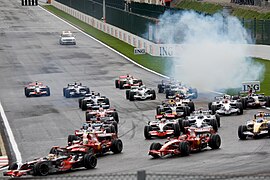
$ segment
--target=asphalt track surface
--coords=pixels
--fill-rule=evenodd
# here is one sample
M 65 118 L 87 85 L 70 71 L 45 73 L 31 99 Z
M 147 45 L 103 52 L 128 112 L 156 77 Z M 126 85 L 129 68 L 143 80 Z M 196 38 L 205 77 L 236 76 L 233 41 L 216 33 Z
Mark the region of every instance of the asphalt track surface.
M 74 130 L 79 128 L 84 121 L 84 114 L 78 107 L 77 99 L 73 98 L 69 99 L 64 98 L 62 94 L 63 87 L 72 82 L 79 81 L 96 91 L 110 98 L 111 105 L 118 110 L 120 118 L 119 134 L 124 144 L 123 153 L 116 155 L 107 155 L 99 158 L 97 168 L 93 170 L 76 171 L 71 174 L 82 174 L 128 172 L 135 172 L 139 170 L 146 170 L 152 172 L 211 174 L 235 173 L 252 174 L 269 171 L 270 158 L 269 154 L 270 140 L 267 138 L 255 140 L 239 141 L 237 134 L 238 126 L 253 116 L 258 110 L 246 110 L 242 116 L 234 116 L 222 117 L 219 132 L 222 139 L 222 147 L 218 150 L 212 150 L 208 149 L 203 152 L 191 154 L 187 157 L 175 157 L 163 159 L 153 159 L 147 155 L 151 142 L 164 142 L 166 139 L 144 140 L 143 129 L 147 121 L 154 119 L 155 108 L 164 98 L 164 94 L 158 95 L 157 100 L 133 102 L 125 100 L 125 92 L 114 87 L 114 79 L 120 75 L 129 73 L 142 79 L 147 86 L 155 88 L 161 77 L 140 68 L 65 23 L 36 6 L 30 7 L 22 7 L 19 1 L 0 0 L 1 5 L 0 10 L 0 85 L 0 99 L 8 119 L 24 161 L 47 155 L 50 148 L 55 145 L 64 146 L 67 142 L 67 136 L 74 133 Z M 51 90 L 51 97 L 29 98 L 24 97 L 24 85 L 35 80 L 41 81 L 50 86 Z M 77 46 L 62 46 L 58 44 L 59 35 L 62 30 L 70 30 L 76 33 Z M 207 97 L 214 94 L 202 94 L 195 103 L 197 107 L 207 107 Z

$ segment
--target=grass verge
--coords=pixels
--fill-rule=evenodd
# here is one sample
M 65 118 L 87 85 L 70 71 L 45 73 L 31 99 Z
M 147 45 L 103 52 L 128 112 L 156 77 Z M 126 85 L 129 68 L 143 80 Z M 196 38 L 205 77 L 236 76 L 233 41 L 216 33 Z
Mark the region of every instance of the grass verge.
M 83 30 L 83 31 L 87 33 L 106 44 L 125 55 L 133 60 L 138 63 L 150 69 L 165 75 L 171 75 L 171 72 L 173 68 L 173 63 L 171 58 L 168 58 L 154 57 L 147 54 L 145 55 L 134 55 L 133 51 L 134 47 L 131 46 L 126 43 L 115 38 L 94 28 L 87 24 L 77 19 L 58 9 L 50 5 L 44 5 L 43 7 L 58 16 Z M 255 61 L 264 64 L 265 68 L 264 80 L 261 83 L 261 92 L 263 92 L 267 95 L 270 95 L 270 81 L 269 83 L 270 75 L 270 61 L 262 59 L 254 58 Z M 233 90 L 228 90 L 233 94 L 235 94 Z

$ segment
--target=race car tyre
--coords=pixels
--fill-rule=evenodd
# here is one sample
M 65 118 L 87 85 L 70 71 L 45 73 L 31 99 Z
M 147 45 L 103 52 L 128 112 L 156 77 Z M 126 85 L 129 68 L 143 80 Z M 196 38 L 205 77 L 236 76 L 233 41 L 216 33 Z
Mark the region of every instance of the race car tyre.
M 156 110 L 156 114 L 159 115 L 163 114 L 161 113 L 164 112 L 163 106 L 162 105 L 158 105 L 160 106 L 157 106 Z
M 50 96 L 50 88 L 48 87 L 47 86 L 46 91 L 47 91 L 46 96 Z
M 210 137 L 208 144 L 210 148 L 214 149 L 218 149 L 220 147 L 221 143 L 221 139 L 219 135 L 217 134 L 212 134 Z
M 193 90 L 192 88 L 192 93 L 194 93 L 193 98 L 193 99 L 197 99 L 198 95 L 198 92 L 196 88 L 194 88 Z
M 186 127 L 189 127 L 190 125 L 188 120 L 182 120 L 182 127 L 181 132 L 182 130 L 183 134 L 186 134 L 187 132 Z
M 89 94 L 90 92 L 90 90 L 87 86 L 86 90 L 86 94 Z
M 106 105 L 110 105 L 110 102 L 108 98 L 106 98 L 105 97 L 104 102 Z
M 129 99 L 130 101 L 134 101 L 135 100 L 134 95 L 135 97 L 135 92 L 130 92 L 130 96 Z
M 208 105 L 208 109 L 211 110 L 213 109 L 211 109 L 212 103 L 213 102 L 209 102 Z
M 126 90 L 126 99 L 129 99 L 130 94 L 130 90 Z
M 168 91 L 167 89 L 165 93 L 166 95 L 166 99 L 169 99 L 170 93 L 169 89 Z
M 152 127 L 147 125 L 147 126 L 144 127 L 144 133 L 145 139 L 151 139 L 151 134 L 149 133 L 152 129 Z
M 63 95 L 65 98 L 66 94 L 65 96 L 66 88 L 63 88 Z
M 48 175 L 50 170 L 49 163 L 46 161 L 40 161 L 42 162 L 38 162 L 34 165 L 33 170 L 33 175 L 43 176 L 47 176 Z
M 96 167 L 97 163 L 97 158 L 92 154 L 85 154 L 83 158 L 83 164 L 86 169 L 92 169 Z
M 215 114 L 216 120 L 218 125 L 218 129 L 220 126 L 220 115 L 219 114 Z
M 27 87 L 25 87 L 24 90 L 25 96 L 27 96 Z
M 117 123 L 119 123 L 119 119 L 118 112 L 117 113 L 116 111 L 112 113 L 112 115 L 114 119 L 116 122 Z
M 188 105 L 190 108 L 190 112 L 194 112 L 195 111 L 195 107 L 194 102 L 190 101 L 189 103 L 188 101 Z
M 241 102 L 242 102 L 243 109 L 246 109 L 247 107 L 247 99 L 245 98 L 241 98 Z
M 69 89 L 65 89 L 65 96 L 66 98 L 70 98 L 70 90 Z
M 163 87 L 162 89 L 162 84 L 158 84 L 158 93 L 163 93 L 164 91 Z
M 188 106 L 184 106 L 183 109 L 184 113 L 184 117 L 191 115 L 190 114 L 190 108 Z
M 26 91 L 26 97 L 30 97 L 31 95 L 30 94 L 30 90 L 28 88 Z
M 176 137 L 180 136 L 180 127 L 178 123 L 174 124 L 173 123 L 174 136 Z
M 79 108 L 83 107 L 82 106 L 82 101 L 83 99 L 81 97 L 79 100 L 78 98 Z
M 112 125 L 110 126 L 109 127 L 109 131 L 111 131 L 107 133 L 116 133 L 115 127 L 116 126 Z
M 124 81 L 120 81 L 119 87 L 120 89 L 124 89 Z
M 116 121 L 113 121 L 112 124 L 114 128 L 115 133 L 118 133 L 118 125 Z
M 216 114 L 217 109 L 218 111 L 217 105 L 211 105 L 211 111 L 212 115 Z
M 74 135 L 69 135 L 68 138 L 68 143 L 69 145 L 73 143 L 73 141 L 80 140 L 80 138 L 78 136 Z
M 159 143 L 152 143 L 150 147 L 150 150 L 156 150 L 157 151 L 161 149 L 162 145 Z
M 155 100 L 156 98 L 156 94 L 155 90 L 151 90 L 150 93 L 151 94 L 152 94 L 151 100 Z
M 213 128 L 216 133 L 218 130 L 218 124 L 216 119 L 211 119 L 210 122 L 210 124 Z
M 270 124 L 268 124 L 268 136 L 270 136 Z
M 239 115 L 242 115 L 243 113 L 243 107 L 242 103 L 237 103 L 236 106 L 239 110 L 240 111 L 236 113 Z
M 121 153 L 123 149 L 123 144 L 121 140 L 119 139 L 115 139 L 117 140 L 113 140 L 112 143 L 111 147 L 111 151 L 115 154 Z
M 184 141 L 185 142 L 180 142 L 179 145 L 179 151 L 180 151 L 182 156 L 188 156 L 190 153 L 190 147 L 189 143 Z
M 270 97 L 268 96 L 266 96 L 266 102 L 265 106 L 268 107 L 270 107 Z
M 247 126 L 245 125 L 240 125 L 238 128 L 238 136 L 240 140 L 246 140 L 247 137 L 248 136 L 243 133 L 247 131 Z
M 179 118 L 181 119 L 178 119 L 179 129 L 180 127 L 180 132 L 183 132 L 183 119 Z
M 115 87 L 118 88 L 119 88 L 119 80 L 115 80 Z
M 162 145 L 159 143 L 152 143 L 150 146 L 150 150 L 154 150 L 157 151 L 161 149 Z M 157 154 L 149 154 L 154 158 L 159 158 L 159 155 Z
M 18 168 L 18 164 L 15 162 L 13 162 L 9 165 L 8 170 L 17 170 Z
M 93 114 L 87 113 L 86 114 L 86 121 L 90 121 L 94 116 Z
M 82 111 L 87 110 L 87 101 L 83 100 L 82 99 L 81 109 L 84 110 Z

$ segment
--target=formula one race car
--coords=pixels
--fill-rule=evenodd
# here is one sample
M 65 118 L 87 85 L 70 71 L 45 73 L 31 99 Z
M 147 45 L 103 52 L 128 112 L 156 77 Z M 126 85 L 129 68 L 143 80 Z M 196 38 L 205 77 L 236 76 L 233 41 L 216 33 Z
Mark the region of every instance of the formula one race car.
M 141 79 L 134 78 L 133 76 L 129 75 L 125 75 L 123 76 L 119 76 L 119 79 L 115 80 L 115 87 L 117 88 L 124 89 L 128 89 L 132 87 L 133 86 L 139 86 L 143 84 Z
M 105 109 L 111 108 L 110 107 L 110 103 L 109 99 L 105 96 L 101 96 L 98 92 L 98 94 L 85 95 L 85 97 L 81 99 L 79 99 L 79 107 L 83 110 L 88 110 L 86 109 L 93 110 L 97 110 L 101 107 Z
M 24 90 L 25 94 L 26 97 L 39 96 L 50 96 L 50 89 L 49 87 L 44 85 L 40 82 L 36 81 L 36 82 L 31 83 L 26 86 L 25 86 Z
M 248 95 L 243 97 L 241 97 L 242 105 L 243 105 L 243 109 L 250 108 L 256 108 L 264 106 L 269 107 L 270 107 L 270 96 L 266 96 L 263 94 L 258 94 L 251 92 L 252 93 L 248 93 Z
M 68 145 L 72 147 L 77 145 L 81 145 L 81 144 L 91 149 L 94 154 L 98 154 L 101 155 L 111 151 L 115 154 L 121 153 L 123 148 L 123 144 L 121 140 L 119 139 L 115 133 L 108 133 L 105 131 L 98 131 L 92 130 L 94 131 L 84 131 L 84 133 L 81 133 L 80 136 L 76 135 L 69 135 L 68 138 Z
M 208 105 L 210 111 L 211 109 L 212 113 L 213 114 L 226 115 L 236 114 L 239 115 L 243 114 L 243 105 L 239 99 L 233 99 L 233 97 L 226 95 L 222 96 L 224 97 L 216 97 L 214 102 L 210 102 Z
M 119 123 L 119 119 L 118 112 L 114 109 L 110 108 L 112 109 L 105 109 L 101 107 L 97 110 L 90 110 L 86 111 L 85 115 L 86 117 L 86 121 L 89 121 L 94 118 L 106 118 L 107 116 L 108 120 L 113 121 L 117 121 L 115 122 Z
M 221 143 L 221 139 L 219 135 L 212 132 L 211 131 L 210 129 L 206 128 L 190 128 L 187 134 L 184 134 L 176 138 L 171 139 L 168 141 L 163 145 L 159 143 L 152 143 L 150 147 L 149 155 L 150 155 L 154 158 L 164 157 L 168 156 L 177 155 L 187 156 L 188 155 L 192 152 L 200 151 L 208 147 L 208 146 L 213 149 L 217 149 L 220 147 Z
M 143 85 L 141 86 L 132 86 L 130 90 L 126 90 L 126 99 L 129 99 L 130 101 L 139 100 L 144 100 L 148 99 L 155 100 L 156 98 L 156 94 L 154 89 L 152 89 L 148 88 Z
M 73 169 L 78 168 L 84 167 L 88 169 L 92 169 L 96 167 L 97 163 L 97 159 L 92 153 L 88 153 L 89 148 L 85 146 L 81 146 L 77 147 L 73 147 L 65 148 L 61 148 L 53 147 L 49 155 L 48 156 L 24 163 L 20 166 L 16 163 L 12 163 L 9 167 L 7 171 L 3 173 L 4 176 L 17 177 L 23 176 L 23 175 L 46 176 L 46 175 L 58 172 L 68 171 Z
M 161 84 L 158 84 L 158 92 L 160 93 L 164 93 L 165 91 L 166 97 L 167 99 L 174 98 L 176 94 L 180 94 L 184 96 L 188 99 L 196 99 L 198 97 L 198 93 L 196 88 L 192 88 L 178 82 L 174 80 L 170 80 L 166 81 L 167 80 L 162 80 Z
M 157 115 L 155 121 L 150 121 L 144 128 L 144 135 L 146 139 L 152 139 L 150 138 L 154 136 L 156 137 L 160 137 L 173 136 L 178 137 L 180 134 L 180 128 L 177 120 L 167 119 L 165 118 L 161 115 Z
M 67 98 L 74 97 L 82 97 L 86 95 L 87 93 L 88 95 L 90 91 L 89 88 L 87 86 L 83 86 L 82 83 L 78 83 L 76 82 L 73 84 L 68 84 L 67 87 L 63 88 L 63 96 Z
M 212 115 L 211 116 L 211 111 L 204 111 L 201 109 L 197 110 L 199 111 L 194 111 L 191 115 L 186 117 L 186 119 L 181 119 L 178 121 L 180 126 L 181 131 L 184 132 L 186 127 L 191 127 L 202 128 L 207 127 L 211 128 L 211 126 L 216 133 L 218 131 L 218 127 L 220 127 L 220 117 L 218 114 Z
M 194 101 L 193 103 L 190 99 L 178 99 L 178 97 L 177 97 L 174 99 L 166 100 L 162 102 L 162 105 L 158 105 L 156 109 L 157 116 L 158 115 L 163 114 L 169 117 L 174 118 L 178 118 L 182 117 L 189 116 L 191 112 L 193 112 L 195 109 Z
M 67 44 L 71 44 L 76 45 L 76 41 L 75 37 L 71 31 L 63 31 L 60 36 L 59 43 L 61 45 Z
M 263 112 L 259 112 L 259 113 L 254 115 L 254 119 L 249 121 L 247 121 L 246 125 L 240 125 L 238 129 L 238 136 L 240 140 L 244 140 L 248 137 L 254 138 L 258 138 L 266 136 L 270 136 L 270 114 Z

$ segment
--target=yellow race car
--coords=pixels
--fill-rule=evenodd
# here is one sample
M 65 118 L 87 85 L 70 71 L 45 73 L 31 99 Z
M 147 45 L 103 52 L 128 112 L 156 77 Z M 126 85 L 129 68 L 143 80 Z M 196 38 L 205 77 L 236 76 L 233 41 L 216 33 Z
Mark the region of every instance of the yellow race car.
M 258 138 L 266 136 L 270 136 L 270 114 L 263 112 L 259 112 L 259 113 L 254 115 L 254 119 L 250 121 L 247 121 L 246 125 L 240 125 L 238 129 L 238 136 L 240 140 L 244 140 L 248 137 L 254 138 Z

